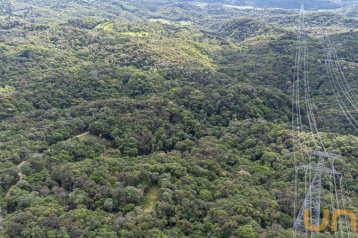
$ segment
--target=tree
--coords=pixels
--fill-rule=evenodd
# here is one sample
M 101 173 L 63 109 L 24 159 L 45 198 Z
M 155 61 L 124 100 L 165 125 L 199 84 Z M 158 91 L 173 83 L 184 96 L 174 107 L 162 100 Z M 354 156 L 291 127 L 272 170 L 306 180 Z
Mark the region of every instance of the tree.
M 91 134 L 98 135 L 104 132 L 105 128 L 103 122 L 101 121 L 96 121 L 90 125 L 89 129 L 91 133 Z
M 64 139 L 62 134 L 58 133 L 53 133 L 52 136 L 53 140 L 58 141 L 60 141 Z
M 123 139 L 116 137 L 115 140 L 116 144 L 117 144 L 119 149 L 121 150 L 123 154 L 132 156 L 136 156 L 138 153 L 137 144 L 138 140 L 133 137 L 126 137 Z
M 239 227 L 236 231 L 239 237 L 242 238 L 257 238 L 258 236 L 258 234 L 251 225 L 247 225 Z
M 171 193 L 167 192 L 164 192 L 162 195 L 162 199 L 166 202 L 168 202 L 172 200 L 172 196 Z
M 20 168 L 21 173 L 22 173 L 28 176 L 31 175 L 31 174 L 36 172 L 35 169 L 32 168 L 32 164 L 28 162 L 25 162 Z
M 261 159 L 261 160 L 264 165 L 266 163 L 270 163 L 272 167 L 273 162 L 275 162 L 277 158 L 279 158 L 280 155 L 278 153 L 272 152 L 268 152 L 264 153 Z
M 115 124 L 116 120 L 116 118 L 112 116 L 108 116 L 110 117 L 107 117 L 106 122 L 111 126 Z
M 206 189 L 201 189 L 199 195 L 200 193 L 200 198 L 204 200 L 205 201 L 211 201 L 213 199 L 212 196 L 211 192 L 210 191 Z
M 66 228 L 65 227 L 61 227 L 59 233 L 57 234 L 57 238 L 70 238 L 70 236 L 69 236 Z
M 125 187 L 124 191 L 125 197 L 127 202 L 130 203 L 138 204 L 140 200 L 140 196 L 138 194 L 137 188 L 136 188 L 132 186 L 128 186 L 126 187 Z
M 28 181 L 24 180 L 22 180 L 18 182 L 17 185 L 18 188 L 28 190 L 30 187 Z
M 109 198 L 108 197 L 105 201 L 104 205 L 104 209 L 109 212 L 111 212 L 113 209 L 114 208 L 113 199 Z

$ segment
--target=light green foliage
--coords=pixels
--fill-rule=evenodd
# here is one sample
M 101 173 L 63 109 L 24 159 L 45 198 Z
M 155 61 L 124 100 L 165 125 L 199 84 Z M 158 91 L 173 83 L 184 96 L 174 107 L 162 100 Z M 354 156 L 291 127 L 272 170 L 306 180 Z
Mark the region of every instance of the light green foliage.
M 25 162 L 20 168 L 21 173 L 22 173 L 28 176 L 35 172 L 35 170 L 33 168 L 32 164 L 29 162 Z
M 109 1 L 77 1 L 13 0 L 10 6 L 0 4 L 0 207 L 8 213 L 3 217 L 0 237 L 114 237 L 240 237 L 247 238 L 270 237 L 291 237 L 295 182 L 292 141 L 291 122 L 292 71 L 296 49 L 298 12 L 273 9 L 241 9 L 210 3 L 160 1 L 156 3 Z M 310 60 L 309 72 L 312 94 L 318 114 L 320 135 L 327 151 L 342 154 L 343 158 L 335 160 L 336 169 L 346 172 L 342 181 L 348 186 L 349 208 L 357 212 L 357 176 L 358 138 L 352 135 L 354 131 L 335 105 L 325 73 L 319 39 L 311 38 L 322 31 L 321 24 L 331 33 L 331 39 L 344 45 L 338 52 L 347 79 L 352 87 L 357 86 L 357 32 L 350 31 L 357 21 L 334 13 L 313 12 L 306 15 Z M 329 195 L 329 175 L 323 174 L 323 194 Z M 303 134 L 309 149 L 315 146 L 311 135 Z M 305 193 L 300 189 L 297 202 L 302 203 Z M 330 204 L 330 196 L 322 196 L 322 204 Z M 298 175 L 298 185 L 305 182 L 302 171 Z M 298 1 L 284 1 L 285 6 L 294 6 Z M 323 231 L 316 237 L 331 237 Z M 302 122 L 307 124 L 308 118 L 303 114 Z M 273 5 L 270 0 L 260 4 Z M 20 182 L 19 172 L 25 175 Z M 302 104 L 302 113 L 307 109 Z M 21 168 L 16 166 L 25 161 Z
M 200 189 L 200 198 L 204 200 L 205 201 L 210 201 L 212 200 L 212 196 L 211 192 L 206 189 L 202 189 L 201 191 Z
M 239 237 L 246 238 L 256 238 L 258 237 L 258 233 L 256 232 L 255 231 L 251 225 L 244 225 L 246 226 L 242 226 L 238 228 L 236 232 L 237 232 Z

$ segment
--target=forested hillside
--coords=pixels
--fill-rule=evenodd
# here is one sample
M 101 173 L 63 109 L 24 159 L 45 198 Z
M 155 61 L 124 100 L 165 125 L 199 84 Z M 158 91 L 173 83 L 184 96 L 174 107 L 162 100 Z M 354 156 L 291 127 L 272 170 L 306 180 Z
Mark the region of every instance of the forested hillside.
M 288 1 L 284 0 L 270 1 L 234 1 L 227 2 L 223 1 L 191 2 L 155 1 L 144 1 L 140 2 L 130 1 L 123 2 L 118 0 L 107 1 L 94 1 L 90 0 L 86 1 L 68 0 L 60 1 L 46 0 L 18 0 L 14 1 L 2 0 L 0 3 L 0 21 L 4 19 L 21 20 L 25 20 L 32 23 L 48 24 L 52 22 L 66 21 L 69 19 L 77 18 L 96 17 L 122 21 L 123 22 L 155 22 L 192 27 L 210 31 L 225 21 L 235 17 L 243 17 L 252 18 L 272 24 L 277 24 L 281 26 L 292 30 L 298 25 L 299 21 L 298 13 L 302 3 L 305 3 L 306 9 L 313 8 L 323 9 L 323 12 L 311 12 L 307 14 L 305 22 L 307 25 L 310 34 L 315 34 L 316 36 L 324 31 L 334 33 L 348 31 L 357 26 L 357 20 L 353 19 L 355 14 L 344 14 L 351 11 L 345 9 L 354 9 L 354 5 L 349 5 L 345 7 L 334 10 L 340 14 L 328 12 L 324 9 L 329 9 L 328 5 L 336 5 L 330 1 Z M 296 9 L 294 11 L 282 9 L 287 7 Z M 350 4 L 355 3 L 351 1 Z
M 23 1 L 1 2 L 0 37 L 0 181 L 0 237 L 49 237 L 94 237 L 98 238 L 123 237 L 240 237 L 247 238 L 292 236 L 295 176 L 293 157 L 291 122 L 292 83 L 296 54 L 298 13 L 285 10 L 242 10 L 217 4 L 195 3 L 94 1 Z M 309 73 L 314 109 L 318 109 L 317 121 L 326 149 L 344 157 L 335 161 L 336 169 L 344 174 L 344 182 L 349 192 L 348 208 L 358 213 L 357 159 L 358 136 L 339 109 L 325 74 L 323 50 L 317 35 L 327 30 L 333 42 L 341 45 L 338 51 L 344 73 L 353 88 L 357 87 L 357 33 L 355 29 L 356 20 L 335 13 L 313 12 L 306 16 L 310 69 Z M 323 178 L 322 210 L 331 207 L 327 173 Z M 309 135 L 305 135 L 308 149 L 315 145 Z M 298 177 L 300 185 L 305 183 L 303 168 Z M 304 199 L 305 191 L 299 190 L 299 203 Z M 317 237 L 336 237 L 326 231 Z M 303 115 L 303 123 L 308 126 L 307 116 Z
M 357 18 L 358 10 L 358 4 L 353 4 L 351 5 L 350 5 L 336 9 L 335 8 L 334 12 L 353 18 Z

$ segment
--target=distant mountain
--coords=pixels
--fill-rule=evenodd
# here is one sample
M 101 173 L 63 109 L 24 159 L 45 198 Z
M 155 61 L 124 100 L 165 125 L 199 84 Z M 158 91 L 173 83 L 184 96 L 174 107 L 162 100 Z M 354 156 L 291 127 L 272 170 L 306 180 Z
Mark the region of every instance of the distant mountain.
M 296 9 L 300 9 L 302 4 L 304 4 L 306 10 L 332 9 L 339 8 L 346 5 L 350 5 L 358 2 L 358 1 L 331 0 L 269 0 L 271 1 L 265 0 L 236 0 L 232 1 L 226 0 L 205 0 L 191 1 L 183 0 L 178 2 L 196 2 L 216 3 L 227 4 L 239 6 L 253 6 L 263 8 L 273 8 Z M 161 0 L 157 1 L 149 1 L 153 4 L 159 4 L 159 3 L 163 4 L 173 2 L 177 2 L 179 1 L 170 1 L 172 0 L 164 1 Z M 134 2 L 139 3 L 135 0 L 129 0 L 126 2 Z M 139 1 L 143 3 L 148 1 Z
M 337 8 L 341 6 L 340 4 L 335 3 L 331 1 L 306 0 L 289 0 L 291 1 L 283 0 L 273 0 L 269 1 L 263 0 L 255 0 L 251 1 L 243 0 L 237 0 L 239 1 L 235 1 L 235 5 L 252 6 L 254 6 L 264 8 L 275 8 L 296 9 L 300 9 L 302 4 L 304 4 L 306 10 L 328 9 Z
M 89 0 L 0 0 L 0 211 L 0 237 L 65 237 L 69 238 L 96 237 L 110 238 L 123 237 L 209 237 L 284 238 L 293 236 L 294 203 L 300 205 L 305 198 L 305 170 L 295 170 L 295 157 L 300 158 L 299 165 L 306 162 L 297 152 L 301 149 L 318 149 L 342 155 L 335 163 L 335 170 L 345 173 L 341 183 L 347 185 L 348 207 L 355 212 L 358 208 L 357 133 L 341 110 L 325 68 L 325 55 L 318 37 L 324 31 L 337 46 L 337 52 L 347 84 L 355 90 L 358 86 L 358 32 L 354 29 L 358 20 L 330 11 L 313 11 L 305 15 L 309 90 L 314 112 L 323 148 L 316 144 L 310 133 L 310 120 L 304 94 L 293 94 L 303 99 L 297 104 L 302 110 L 302 136 L 292 137 L 292 103 L 293 87 L 307 88 L 305 83 L 293 76 L 302 71 L 295 67 L 299 19 L 298 11 L 274 8 L 299 8 L 300 1 L 210 1 L 203 2 Z M 329 207 L 331 201 L 328 174 L 322 178 L 322 206 Z M 320 9 L 340 5 L 332 2 L 306 1 L 306 9 Z M 316 237 L 335 238 L 328 233 L 317 233 Z M 234 7 L 239 4 L 258 7 Z M 358 113 L 352 110 L 352 115 L 358 119 Z
M 349 5 L 341 8 L 335 9 L 334 12 L 344 15 L 351 18 L 358 18 L 358 4 L 352 4 L 354 5 Z
M 285 31 L 277 26 L 269 24 L 263 22 L 248 18 L 242 18 L 238 19 L 234 19 L 223 23 L 219 29 L 219 31 L 223 36 L 228 37 L 236 41 L 243 41 L 243 40 L 261 35 L 276 35 L 281 34 Z
M 0 0 L 0 15 L 6 15 L 30 18 L 37 20 L 43 19 L 47 22 L 56 19 L 60 19 L 78 17 L 86 17 L 93 16 L 128 21 L 139 21 L 144 19 L 161 8 L 174 5 L 179 8 L 185 11 L 198 11 L 202 7 L 210 5 L 214 5 L 250 6 L 261 8 L 300 9 L 303 3 L 306 10 L 312 11 L 326 9 L 335 9 L 354 4 L 358 4 L 358 1 L 326 0 L 273 0 L 269 1 L 265 0 L 236 0 L 232 1 L 226 0 L 203 0 L 193 1 L 181 0 L 177 1 L 171 0 L 130 0 L 124 1 L 114 0 L 110 1 L 106 0 L 89 0 L 85 1 L 73 0 L 65 0 L 61 1 L 49 0 L 16 0 L 12 1 L 6 0 Z

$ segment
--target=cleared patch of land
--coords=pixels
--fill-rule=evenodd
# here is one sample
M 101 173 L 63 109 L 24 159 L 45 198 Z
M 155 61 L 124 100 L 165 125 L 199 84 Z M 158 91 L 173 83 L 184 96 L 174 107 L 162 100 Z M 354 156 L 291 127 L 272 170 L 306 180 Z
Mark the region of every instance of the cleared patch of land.
M 192 24 L 192 22 L 190 21 L 172 21 L 164 19 L 158 18 L 156 19 L 152 18 L 148 20 L 151 22 L 159 22 L 165 24 L 171 24 L 185 26 L 191 26 Z
M 77 137 L 81 139 L 79 140 L 85 140 L 85 139 L 81 138 L 89 134 L 89 132 L 84 132 L 86 133 L 81 134 L 67 140 L 69 141 L 74 138 Z
M 147 36 L 150 34 L 147 32 L 136 32 L 138 33 L 130 32 L 122 32 L 121 35 L 125 35 L 136 36 L 142 37 Z
M 101 29 L 105 30 L 110 31 L 113 29 L 113 23 L 107 22 L 105 22 L 105 23 L 97 25 L 94 29 L 99 29 L 97 30 Z
M 149 212 L 153 210 L 154 209 L 154 205 L 155 203 L 158 199 L 158 195 L 159 185 L 152 185 L 149 189 L 145 194 L 145 196 L 141 206 L 144 212 Z
M 89 134 L 85 134 L 87 135 L 84 135 L 80 137 L 79 138 L 80 141 L 89 140 L 91 140 L 95 142 L 99 139 L 99 137 L 95 135 Z
M 169 20 L 163 19 L 157 18 L 159 19 L 149 19 L 150 22 L 159 22 L 165 24 L 171 24 L 171 21 Z
M 258 10 L 262 10 L 262 8 L 258 8 L 253 6 L 243 6 L 227 5 L 223 5 L 223 6 L 237 9 L 244 10 L 253 9 Z

